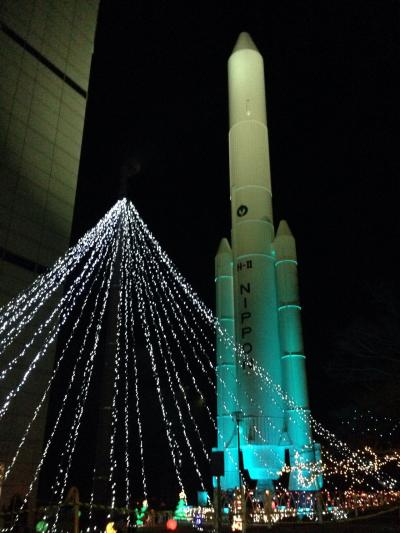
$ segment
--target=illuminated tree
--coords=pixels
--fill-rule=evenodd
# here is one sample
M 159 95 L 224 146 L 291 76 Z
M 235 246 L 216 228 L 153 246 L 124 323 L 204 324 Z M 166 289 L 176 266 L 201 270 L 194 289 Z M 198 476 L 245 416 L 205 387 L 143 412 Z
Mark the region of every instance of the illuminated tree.
M 174 519 L 178 521 L 182 521 L 187 520 L 186 509 L 187 511 L 187 504 L 186 495 L 183 489 L 179 495 L 179 499 L 174 515 Z

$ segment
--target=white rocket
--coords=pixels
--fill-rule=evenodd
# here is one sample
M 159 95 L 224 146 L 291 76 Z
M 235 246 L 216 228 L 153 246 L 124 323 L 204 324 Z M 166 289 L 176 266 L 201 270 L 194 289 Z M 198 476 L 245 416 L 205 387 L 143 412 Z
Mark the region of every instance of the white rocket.
M 238 458 L 233 449 L 238 446 L 236 438 L 231 438 L 236 429 L 234 412 L 241 411 L 239 443 L 243 455 L 244 467 L 258 484 L 258 489 L 273 488 L 273 481 L 279 478 L 285 462 L 285 450 L 289 451 L 292 470 L 289 489 L 316 490 L 321 482 L 320 477 L 313 480 L 309 466 L 315 462 L 315 452 L 320 450 L 313 442 L 310 428 L 305 365 L 302 342 L 299 301 L 297 287 L 297 263 L 294 240 L 286 223 L 282 221 L 275 238 L 273 219 L 263 59 L 248 33 L 241 33 L 228 61 L 229 111 L 230 126 L 229 135 L 230 183 L 232 215 L 232 246 L 231 271 L 228 265 L 230 250 L 226 239 L 221 245 L 216 258 L 217 302 L 217 317 L 229 333 L 233 332 L 237 344 L 241 346 L 246 358 L 240 357 L 217 340 L 217 377 L 225 376 L 229 387 L 222 387 L 222 379 L 217 379 L 218 409 L 218 449 L 225 452 L 225 475 L 222 481 L 222 488 L 232 488 L 238 484 L 233 457 Z M 254 365 L 262 368 L 272 381 L 273 386 L 267 386 L 252 369 Z M 290 397 L 287 403 L 278 392 L 277 387 Z M 232 391 L 236 396 L 236 407 L 230 412 L 233 406 Z M 233 316 L 227 316 L 233 308 Z

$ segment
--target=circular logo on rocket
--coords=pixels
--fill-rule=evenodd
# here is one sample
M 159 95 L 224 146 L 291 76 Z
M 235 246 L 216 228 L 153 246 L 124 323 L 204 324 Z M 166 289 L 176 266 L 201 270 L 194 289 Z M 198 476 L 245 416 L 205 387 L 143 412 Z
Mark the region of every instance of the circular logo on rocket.
M 248 207 L 244 205 L 240 205 L 237 210 L 237 215 L 238 217 L 242 217 L 246 215 L 248 211 Z

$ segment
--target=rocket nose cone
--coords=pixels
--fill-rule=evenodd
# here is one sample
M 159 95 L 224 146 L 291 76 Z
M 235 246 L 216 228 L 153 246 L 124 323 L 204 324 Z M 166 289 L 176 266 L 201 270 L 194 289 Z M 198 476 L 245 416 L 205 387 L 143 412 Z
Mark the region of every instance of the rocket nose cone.
M 232 54 L 238 51 L 248 49 L 246 50 L 251 50 L 258 51 L 258 50 L 251 37 L 249 33 L 245 32 L 241 32 L 233 49 Z
M 291 231 L 286 220 L 281 220 L 278 227 L 276 235 L 276 237 L 287 236 L 293 236 Z
M 220 243 L 217 253 L 217 257 L 219 255 L 225 254 L 232 255 L 232 251 L 228 240 L 225 238 L 223 238 Z

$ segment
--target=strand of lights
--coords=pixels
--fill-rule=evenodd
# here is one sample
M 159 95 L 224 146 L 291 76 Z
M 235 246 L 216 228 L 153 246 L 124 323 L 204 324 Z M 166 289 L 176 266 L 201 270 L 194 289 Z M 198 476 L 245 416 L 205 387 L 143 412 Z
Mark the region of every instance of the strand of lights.
M 171 299 L 166 296 L 166 291 L 164 290 L 159 291 L 160 300 L 169 328 L 173 333 L 186 367 L 196 391 L 197 391 L 201 398 L 205 407 L 210 420 L 214 428 L 222 439 L 222 435 L 218 429 L 213 416 L 210 410 L 190 368 L 185 352 L 182 348 L 181 350 L 179 341 L 175 334 L 174 330 L 168 316 L 168 312 L 167 312 L 163 302 L 163 295 L 167 303 L 171 303 L 174 299 L 173 293 L 171 293 Z M 150 269 L 153 273 L 152 267 L 154 267 L 156 271 L 153 282 L 156 287 L 155 278 L 159 282 L 162 288 L 165 288 L 166 284 L 161 272 L 158 268 L 158 264 L 154 260 L 153 256 L 149 254 L 149 250 L 143 238 L 141 240 L 145 253 L 149 260 Z M 234 467 L 238 469 L 238 465 L 230 452 L 229 448 L 226 448 L 227 453 L 230 460 Z M 138 228 L 133 221 L 133 230 L 136 237 L 140 239 L 141 235 L 140 227 Z M 193 347 L 185 330 L 182 329 L 186 340 L 191 347 L 194 355 L 196 358 L 196 351 Z M 173 308 L 174 315 L 178 322 L 180 321 Z M 202 367 L 207 377 L 209 377 L 203 365 Z M 215 385 L 211 382 L 211 383 L 215 390 Z M 226 405 L 224 404 L 226 411 L 228 411 Z M 236 396 L 234 399 L 237 402 Z M 202 350 L 204 348 L 200 346 Z
M 171 260 L 161 247 L 160 245 L 148 228 L 145 223 L 140 217 L 136 209 L 130 201 L 129 206 L 130 211 L 135 219 L 140 228 L 140 232 L 145 235 L 151 244 L 155 255 L 159 258 L 159 262 L 165 265 L 171 274 L 187 296 L 194 302 L 201 315 L 206 319 L 205 321 L 212 327 L 214 327 L 215 321 L 213 313 L 202 301 L 190 285 L 178 271 Z
M 115 226 L 115 221 L 119 214 L 121 206 L 118 201 L 106 214 L 95 227 L 90 230 L 78 241 L 77 245 L 69 249 L 64 256 L 61 256 L 55 263 L 52 269 L 48 272 L 40 276 L 34 281 L 32 285 L 13 299 L 0 310 L 0 317 L 1 321 L 0 334 L 11 324 L 18 321 L 20 315 L 16 311 L 20 305 L 27 301 L 29 306 L 29 304 L 36 303 L 37 297 L 31 295 L 35 295 L 38 287 L 47 287 L 52 285 L 51 280 L 59 275 L 61 270 L 63 276 L 62 281 L 64 281 L 66 276 L 65 269 L 75 262 L 82 252 L 83 255 L 97 243 L 108 232 Z
M 166 299 L 171 305 L 174 315 L 179 323 L 181 317 L 186 324 L 185 313 L 181 313 L 178 317 L 173 306 L 175 299 L 173 294 L 166 283 L 161 270 L 151 254 L 147 252 L 147 256 L 150 257 L 150 264 L 155 267 L 156 272 L 155 276 L 163 289 L 160 293 L 160 295 L 168 291 L 171 297 Z M 188 325 L 190 332 L 196 343 L 200 348 L 203 353 L 205 353 L 205 349 L 201 344 L 194 330 Z M 217 427 L 210 411 L 206 403 L 204 404 L 214 427 L 217 431 L 220 437 L 222 437 Z M 233 399 L 238 406 L 239 404 L 237 399 L 227 387 L 224 381 L 218 376 L 222 384 L 226 388 L 228 393 Z M 196 351 L 189 339 L 184 328 L 182 328 L 182 332 L 183 332 L 187 341 L 192 348 L 194 356 L 197 357 Z M 238 465 L 230 452 L 229 448 L 226 448 L 230 460 L 237 469 Z M 183 350 L 181 352 L 184 358 L 186 366 L 192 377 L 193 376 Z M 204 374 L 205 374 L 208 379 L 208 375 L 202 362 L 200 360 L 200 365 Z M 143 238 L 142 237 L 143 248 L 146 250 L 150 250 Z M 183 298 L 182 303 L 186 310 L 190 310 Z M 203 400 L 203 396 L 199 390 L 193 377 L 192 381 L 194 382 L 196 388 L 200 393 Z M 136 230 L 135 235 L 141 235 L 140 226 L 138 231 Z M 210 366 L 214 369 L 212 362 L 211 362 L 207 356 Z M 209 379 L 210 383 L 215 390 L 215 385 Z M 223 405 L 227 413 L 228 411 L 226 404 Z M 178 309 L 180 310 L 179 304 L 177 305 Z M 164 314 L 168 317 L 168 312 Z M 193 316 L 191 312 L 189 314 Z M 200 328 L 196 322 L 197 326 Z
M 44 325 L 42 323 L 35 332 L 30 342 L 26 344 L 22 352 L 8 364 L 8 367 L 1 372 L 0 379 L 4 379 L 9 371 L 16 365 L 19 359 L 23 357 L 25 353 L 33 343 L 36 337 L 43 332 L 48 324 L 57 319 L 61 309 L 64 304 L 69 302 L 75 295 L 73 293 L 73 288 L 70 287 L 69 293 L 62 298 L 57 307 L 46 321 Z M 80 277 L 73 286 L 74 286 L 83 278 L 86 273 L 89 277 L 93 273 L 96 267 L 103 257 L 108 245 L 108 242 L 103 240 L 101 247 L 92 253 L 88 262 L 85 266 L 81 276 Z M 22 330 L 22 329 L 17 329 L 16 334 L 11 341 L 11 343 L 14 339 Z M 97 254 L 96 261 L 91 264 L 91 261 Z M 29 317 L 27 320 L 28 323 L 32 317 Z M 21 322 L 23 322 L 22 318 Z
M 163 291 L 160 291 L 154 277 L 151 275 L 153 271 L 151 266 L 148 262 L 149 269 L 145 269 L 150 273 L 146 286 L 150 302 L 154 303 L 156 299 L 150 284 L 152 284 L 156 293 L 157 301 L 160 305 L 163 313 L 163 317 L 161 316 L 156 307 L 154 307 L 154 312 L 156 316 L 155 324 L 158 324 L 165 342 L 167 349 L 168 358 L 173 370 L 173 375 L 177 381 L 178 387 L 181 392 L 185 402 L 189 417 L 197 434 L 204 454 L 209 462 L 210 458 L 191 410 L 190 405 L 183 386 L 172 354 L 170 345 L 166 336 L 162 318 L 165 318 L 167 326 L 173 337 L 179 352 L 183 357 L 188 366 L 188 363 L 184 352 L 174 327 L 169 317 L 163 301 Z M 203 393 L 199 392 L 202 400 L 204 399 Z M 193 376 L 190 368 L 188 368 L 190 375 Z M 173 387 L 171 383 L 171 389 L 173 392 Z M 197 391 L 197 382 L 195 385 Z M 189 343 L 188 336 L 186 338 Z
M 98 265 L 101 256 L 97 256 L 93 264 L 87 263 L 83 269 L 82 273 L 76 278 L 49 317 L 35 332 L 30 340 L 23 349 L 7 366 L 0 374 L 0 380 L 4 380 L 9 371 L 14 367 L 19 359 L 25 354 L 27 350 L 33 343 L 36 337 L 54 320 L 59 317 L 59 319 L 52 327 L 47 335 L 43 346 L 34 357 L 17 386 L 8 393 L 3 404 L 0 409 L 0 421 L 8 410 L 12 401 L 23 386 L 38 363 L 51 345 L 56 339 L 63 325 L 64 325 L 75 306 L 78 298 L 83 292 L 90 278 L 94 271 L 95 266 Z M 74 289 L 82 282 L 81 286 L 76 290 Z
M 166 288 L 169 288 L 166 283 L 158 266 L 153 257 L 149 252 L 149 248 L 147 247 L 145 242 L 142 237 L 141 241 L 147 257 L 148 257 L 150 269 L 155 275 L 149 279 L 153 279 L 153 283 L 157 289 L 156 278 L 163 290 L 157 292 L 159 296 L 164 315 L 167 321 L 168 327 L 171 331 L 177 344 L 179 351 L 183 358 L 187 370 L 190 376 L 195 389 L 199 395 L 207 412 L 209 418 L 214 428 L 217 432 L 219 436 L 223 439 L 222 435 L 216 424 L 213 416 L 189 366 L 185 351 L 181 348 L 179 340 L 176 335 L 169 318 L 168 313 L 163 302 L 163 297 L 170 305 L 174 300 L 174 294 L 170 292 L 171 299 L 166 296 Z M 184 328 L 181 329 L 188 343 L 192 348 L 193 353 L 196 358 L 196 351 L 191 342 Z M 226 448 L 228 456 L 232 464 L 238 469 L 238 466 L 236 461 L 230 452 L 229 448 Z M 136 229 L 135 236 L 141 237 L 140 227 Z M 179 323 L 179 318 L 176 314 L 175 310 L 172 307 L 175 318 Z M 208 379 L 208 375 L 204 367 L 200 362 L 203 371 Z M 215 385 L 209 380 L 212 387 L 215 389 Z M 152 268 L 153 266 L 156 272 L 155 274 Z M 198 338 L 192 330 L 196 339 Z M 228 410 L 225 404 L 224 405 L 227 412 Z M 201 350 L 205 349 L 200 345 Z M 186 305 L 185 309 L 189 309 Z M 236 398 L 233 399 L 237 402 Z
M 171 273 L 182 288 L 185 293 L 197 306 L 200 312 L 209 324 L 214 324 L 215 320 L 213 314 L 202 301 L 200 298 L 190 285 L 179 272 L 167 254 L 163 250 L 158 242 L 150 231 L 145 223 L 140 217 L 136 209 L 130 201 L 129 206 L 130 210 L 139 226 L 141 231 L 150 241 L 161 262 L 166 265 Z
M 75 404 L 75 411 L 71 427 L 69 436 L 61 454 L 56 479 L 52 488 L 54 496 L 56 500 L 61 497 L 63 491 L 61 479 L 65 472 L 63 465 L 63 459 L 66 455 L 68 463 L 71 453 L 73 442 L 73 436 L 76 426 L 76 422 L 79 416 L 79 412 L 82 406 L 82 401 L 87 381 L 87 376 L 90 374 L 92 361 L 90 352 L 88 357 L 86 358 L 83 373 L 82 380 L 83 384 L 78 392 Z M 84 338 L 80 349 L 78 355 L 76 366 L 85 354 L 86 346 L 91 334 L 96 334 L 96 315 L 101 301 L 106 301 L 106 285 L 111 275 L 112 259 L 114 258 L 110 257 L 107 267 L 108 275 L 103 276 L 101 286 L 96 296 L 88 327 L 86 328 Z M 64 400 L 61 407 L 63 411 L 67 405 Z M 93 346 L 95 346 L 95 337 L 93 341 Z
M 59 504 L 61 507 L 62 501 L 61 495 L 64 494 L 67 482 L 78 435 L 83 412 L 86 402 L 93 372 L 95 357 L 99 343 L 102 322 L 103 320 L 109 295 L 111 283 L 115 266 L 117 252 L 120 242 L 120 237 L 118 234 L 113 252 L 109 275 L 107 279 L 105 294 L 102 304 L 99 320 L 95 329 L 95 337 L 92 349 L 88 359 L 83 380 L 84 386 L 79 396 L 78 402 L 79 406 L 76 411 L 67 447 L 69 454 L 67 466 L 64 473 L 63 480 L 59 494 L 60 494 Z M 59 506 L 52 531 L 56 531 L 56 529 L 59 513 Z
M 202 337 L 209 342 L 208 349 L 214 350 L 214 346 L 210 342 L 207 336 L 202 329 L 198 319 L 194 317 L 192 309 L 187 304 L 185 298 L 180 298 L 180 303 L 178 303 L 179 285 L 176 283 L 174 278 L 171 279 L 173 287 L 171 288 L 168 284 L 161 268 L 151 252 L 152 247 L 148 246 L 141 225 L 138 224 L 136 217 L 133 217 L 137 237 L 141 242 L 141 248 L 144 249 L 154 276 L 160 284 L 162 294 L 165 294 L 165 299 L 169 304 L 176 320 L 186 327 L 189 331 L 193 339 L 197 341 L 202 353 L 207 357 L 207 362 L 213 372 L 215 368 L 209 359 L 207 351 L 200 341 L 196 332 L 190 325 L 186 317 L 191 318 L 199 330 Z M 207 374 L 204 364 L 197 356 L 195 349 L 192 347 L 193 352 L 202 371 L 208 378 L 211 385 L 213 383 L 211 378 Z M 169 271 L 166 273 L 172 275 Z M 181 309 L 181 304 L 184 309 Z
M 79 317 L 74 324 L 70 335 L 62 351 L 50 378 L 46 388 L 41 398 L 36 407 L 32 418 L 28 424 L 18 445 L 14 456 L 4 475 L 3 482 L 5 482 L 12 471 L 13 467 L 24 444 L 32 426 L 38 415 L 47 397 L 48 393 L 62 363 L 67 350 L 73 338 L 79 323 L 82 317 L 90 296 L 91 296 L 93 288 L 99 277 L 99 275 L 102 269 L 102 264 L 101 262 L 98 272 L 91 285 L 86 296 L 81 308 L 81 311 Z M 76 368 L 76 365 L 72 375 L 74 376 Z M 104 260 L 104 255 L 102 260 Z
M 193 346 L 185 330 L 182 326 L 182 321 L 188 328 L 191 336 L 201 351 L 206 357 L 209 365 L 215 374 L 215 369 L 213 364 L 209 358 L 205 349 L 202 345 L 193 329 L 188 323 L 184 314 L 188 314 L 193 317 L 195 323 L 200 330 L 204 338 L 207 338 L 199 325 L 198 320 L 194 319 L 191 309 L 187 305 L 184 299 L 180 300 L 185 308 L 186 313 L 181 310 L 171 290 L 162 275 L 162 272 L 159 267 L 153 256 L 150 254 L 150 264 L 155 267 L 157 280 L 159 281 L 162 288 L 161 294 L 164 292 L 168 292 L 171 298 L 166 298 L 167 302 L 171 305 L 172 310 L 176 319 L 180 324 L 186 340 L 191 347 L 196 360 L 199 364 L 203 373 L 208 380 L 211 386 L 215 389 L 215 385 L 209 377 L 203 364 L 197 355 L 196 349 Z M 220 381 L 234 401 L 238 404 L 237 398 L 233 396 L 233 392 L 228 389 L 224 381 L 218 376 Z M 141 220 L 136 234 L 140 237 L 143 232 L 144 224 L 142 220 Z M 147 231 L 147 235 L 153 246 L 153 248 L 157 246 L 157 242 L 151 234 Z M 165 256 L 167 265 L 172 264 L 167 255 L 163 252 Z M 146 246 L 146 241 L 142 238 L 145 250 L 150 248 Z M 230 340 L 229 344 L 234 346 L 234 341 Z M 177 308 L 180 315 L 178 316 L 174 308 Z M 138 216 L 133 217 L 137 223 L 138 220 Z M 215 328 L 215 320 L 211 323 Z M 210 345 L 214 351 L 214 346 L 210 344 Z M 181 355 L 185 355 L 183 351 Z M 184 292 L 187 296 L 187 291 Z M 187 362 L 185 358 L 186 366 Z
M 18 360 L 22 358 L 38 336 L 45 330 L 47 326 L 58 319 L 60 314 L 63 312 L 65 306 L 69 304 L 70 306 L 69 310 L 65 317 L 64 322 L 75 304 L 77 296 L 83 292 L 87 281 L 93 273 L 98 265 L 109 243 L 105 242 L 99 250 L 93 250 L 89 259 L 84 266 L 81 273 L 74 281 L 69 288 L 66 294 L 62 297 L 53 311 L 47 319 L 37 329 L 34 333 L 31 339 L 25 346 L 21 352 L 12 360 L 8 363 L 7 368 L 3 369 L 0 375 L 0 380 L 4 379 L 9 371 L 17 364 Z M 86 276 L 86 282 L 83 283 L 79 293 L 75 293 L 75 289 Z M 19 329 L 16 333 L 20 333 Z M 54 326 L 52 332 L 54 331 Z
M 154 249 L 158 250 L 158 244 L 154 237 L 146 228 L 142 220 L 138 226 L 138 233 L 143 243 L 143 247 L 147 250 L 153 264 L 157 272 L 157 276 L 161 283 L 163 289 L 167 294 L 171 304 L 175 308 L 174 312 L 179 314 L 180 318 L 183 322 L 190 330 L 191 335 L 198 339 L 196 332 L 189 326 L 186 317 L 190 317 L 199 330 L 202 340 L 207 345 L 205 348 L 200 340 L 199 343 L 203 355 L 206 357 L 208 366 L 214 372 L 214 366 L 208 355 L 208 351 L 214 352 L 214 345 L 209 336 L 204 331 L 199 322 L 198 318 L 193 315 L 193 308 L 186 303 L 186 299 L 189 299 L 195 308 L 198 308 L 197 303 L 193 296 L 194 292 L 187 283 L 183 293 L 187 298 L 177 298 L 182 288 L 181 284 L 177 282 L 175 269 L 171 268 L 172 262 L 163 251 L 165 261 L 163 262 L 168 268 L 166 272 L 170 279 L 172 288 L 167 283 L 161 267 L 152 253 L 149 252 Z M 215 326 L 214 321 L 207 320 L 206 324 L 210 325 L 213 332 Z M 152 246 L 146 245 L 146 236 Z M 204 373 L 203 364 L 199 361 L 201 365 Z M 137 215 L 134 220 L 138 222 Z M 204 312 L 200 312 L 201 318 Z M 185 308 L 181 309 L 180 304 Z M 208 314 L 212 314 L 210 310 Z
M 85 333 L 75 364 L 68 388 L 63 398 L 58 416 L 51 438 L 53 437 L 57 428 L 60 419 L 66 406 L 69 392 L 75 380 L 77 368 L 85 352 L 86 346 L 90 335 L 94 330 L 96 314 L 104 291 L 104 299 L 106 293 L 105 289 L 108 278 L 107 276 L 103 276 L 101 285 L 99 291 L 97 292 L 92 312 L 91 313 L 88 326 L 85 331 Z M 67 444 L 60 456 L 60 461 L 58 467 L 58 475 L 52 488 L 53 493 L 57 498 L 57 495 L 60 491 L 60 484 L 59 477 L 62 472 L 62 462 L 63 458 L 71 447 Z M 84 369 L 84 376 L 89 372 L 90 358 L 87 358 Z M 106 272 L 111 270 L 112 257 L 110 255 L 106 268 Z
M 125 448 L 124 452 L 125 468 L 125 504 L 126 508 L 129 508 L 130 487 L 130 471 L 129 448 L 130 443 L 129 422 L 129 388 L 128 359 L 130 351 L 130 347 L 128 330 L 129 316 L 128 318 L 129 308 L 128 298 L 129 292 L 127 265 L 127 259 L 124 255 L 123 262 L 123 277 L 122 281 L 123 293 L 123 305 L 124 327 L 125 340 L 124 361 L 123 360 L 124 366 L 123 370 L 124 374 L 124 420 Z M 129 227 L 126 218 L 123 230 L 125 233 Z M 124 241 L 125 247 L 128 240 L 124 234 Z
M 149 254 L 148 247 L 145 246 L 145 253 L 148 256 L 150 269 L 154 274 L 153 283 L 158 291 L 158 288 L 155 279 L 159 282 L 162 290 L 157 292 L 160 297 L 160 301 L 168 326 L 172 333 L 175 341 L 184 360 L 186 368 L 191 378 L 195 388 L 204 404 L 213 423 L 216 430 L 215 422 L 202 393 L 197 384 L 193 374 L 189 366 L 185 351 L 181 348 L 179 339 L 176 335 L 164 304 L 163 299 L 170 305 L 175 318 L 180 325 L 180 330 L 183 334 L 188 345 L 191 346 L 191 350 L 196 360 L 199 364 L 211 387 L 215 390 L 215 385 L 209 376 L 203 364 L 197 355 L 196 349 L 181 322 L 187 325 L 193 340 L 203 353 L 205 353 L 204 347 L 201 345 L 195 332 L 186 321 L 184 313 L 180 309 L 179 304 L 176 303 L 174 296 L 167 284 L 157 264 L 154 260 L 153 256 Z M 181 300 L 186 310 L 190 309 L 185 304 L 185 300 Z M 175 308 L 178 308 L 182 315 L 177 315 Z M 170 298 L 164 293 L 169 292 Z M 215 370 L 211 362 L 210 364 L 213 370 Z M 232 395 L 232 392 L 228 390 L 228 394 Z M 226 388 L 226 384 L 221 380 L 221 381 Z M 138 233 L 140 237 L 140 227 Z
M 75 372 L 70 379 L 67 391 L 64 396 L 62 402 L 62 406 L 60 409 L 51 433 L 46 443 L 40 460 L 37 466 L 32 480 L 26 493 L 23 501 L 18 511 L 11 528 L 4 528 L 0 531 L 12 531 L 18 522 L 21 514 L 28 501 L 30 495 L 37 480 L 55 434 L 65 408 L 67 398 L 70 390 L 75 379 Z M 81 358 L 84 348 L 84 344 L 83 342 L 79 355 Z M 91 358 L 89 358 L 86 363 L 85 371 L 91 362 Z M 84 338 L 86 339 L 88 334 L 89 327 Z M 57 511 L 56 520 L 58 519 L 58 513 Z M 97 298 L 99 297 L 100 291 L 97 296 Z
M 66 254 L 57 260 L 51 271 L 38 277 L 28 289 L 8 303 L 0 312 L 0 354 L 4 352 L 7 346 L 12 342 L 12 338 L 19 334 L 25 325 L 29 323 L 43 305 L 71 274 L 90 249 L 100 250 L 104 243 L 113 232 L 122 206 L 117 203 L 94 228 L 86 233 L 75 246 L 69 249 Z M 27 314 L 28 308 L 32 308 L 31 314 Z M 8 327 L 9 331 L 5 333 Z
M 137 267 L 135 272 L 139 314 L 141 323 L 145 325 L 144 330 L 146 346 L 150 359 L 150 363 L 156 388 L 158 400 L 160 405 L 170 451 L 179 485 L 183 491 L 183 484 L 180 471 L 182 460 L 182 452 L 173 430 L 173 426 L 168 417 L 166 406 L 162 392 L 160 376 L 155 357 L 156 351 L 151 341 L 151 321 L 148 320 L 148 315 L 146 311 L 146 301 L 143 286 L 144 288 L 145 273 L 143 261 L 137 243 L 137 234 L 132 231 L 132 236 L 134 237 L 133 246 L 135 250 L 135 266 Z
M 94 496 L 94 481 L 93 482 L 92 487 L 92 489 L 90 495 L 89 507 L 88 520 L 89 527 L 85 530 L 88 532 L 91 531 L 91 527 L 93 516 Z M 96 468 L 95 464 L 93 468 L 92 479 L 94 480 L 96 475 Z
M 121 335 L 122 317 L 123 295 L 124 271 L 123 267 L 125 258 L 125 246 L 119 244 L 120 248 L 117 252 L 117 258 L 121 254 L 120 262 L 117 261 L 117 268 L 114 272 L 114 283 L 118 284 L 117 326 L 116 329 L 116 348 L 114 354 L 114 370 L 113 393 L 111 412 L 110 458 L 110 466 L 109 481 L 111 489 L 111 508 L 115 508 L 116 498 L 116 487 L 117 483 L 115 477 L 118 466 L 117 456 L 115 453 L 116 432 L 118 424 L 118 408 L 117 404 L 119 393 L 120 372 L 121 360 Z M 124 231 L 123 223 L 120 231 Z M 122 242 L 126 241 L 123 236 Z
M 164 332 L 161 328 L 162 324 L 159 319 L 159 314 L 154 310 L 154 306 L 152 302 L 152 294 L 149 294 L 147 284 L 145 284 L 146 286 L 145 290 L 146 294 L 149 298 L 149 309 L 151 317 L 155 326 L 155 331 L 159 348 L 160 355 L 164 364 L 164 368 L 177 411 L 183 434 L 191 459 L 192 459 L 195 470 L 200 482 L 202 490 L 205 491 L 205 488 L 201 473 L 199 469 L 198 463 L 189 439 L 187 435 L 187 430 L 177 396 L 175 392 L 173 382 L 166 358 L 163 354 L 163 345 L 161 335 L 163 336 L 164 343 L 170 361 L 172 357 L 171 350 L 166 336 Z M 208 456 L 203 444 L 203 450 L 207 458 Z M 182 392 L 187 403 L 187 400 L 184 391 Z M 159 323 L 160 329 L 156 328 Z M 181 389 L 183 390 L 182 384 Z
M 164 396 L 161 391 L 160 371 L 157 362 L 156 354 L 158 350 L 164 365 L 164 369 L 168 380 L 169 388 L 173 395 L 181 424 L 184 426 L 182 414 L 172 385 L 171 376 L 166 365 L 165 357 L 163 357 L 163 348 L 155 316 L 151 293 L 147 281 L 147 270 L 144 262 L 143 249 L 139 244 L 138 239 L 141 235 L 140 231 L 137 227 L 133 229 L 135 255 L 136 275 L 137 276 L 136 285 L 141 287 L 138 295 L 139 309 L 141 316 L 141 322 L 146 324 L 147 335 L 151 348 L 147 350 L 150 356 L 151 366 L 166 429 L 171 455 L 173 459 L 176 474 L 180 490 L 184 491 L 183 483 L 180 471 L 183 455 L 179 443 L 173 430 L 173 426 L 169 419 Z M 156 339 L 156 343 L 154 347 L 151 343 L 151 326 L 153 326 Z M 191 446 L 184 427 L 184 436 L 188 447 L 191 452 Z M 196 466 L 196 473 L 201 476 L 194 455 L 192 451 L 192 458 Z M 200 478 L 203 489 L 204 486 Z
M 152 372 L 156 387 L 157 394 L 166 431 L 166 434 L 170 452 L 178 482 L 181 490 L 184 490 L 183 484 L 181 476 L 179 462 L 176 456 L 179 452 L 179 449 L 176 441 L 174 442 L 172 431 L 172 425 L 168 418 L 164 403 L 160 380 L 155 359 L 154 350 L 151 341 L 151 333 L 146 314 L 146 309 L 141 282 L 136 284 L 139 316 L 143 326 L 146 348 L 150 359 Z M 133 265 L 131 263 L 129 268 L 133 269 Z M 139 274 L 136 269 L 136 274 Z M 140 261 L 140 256 L 138 258 Z
M 130 334 L 132 345 L 132 359 L 134 375 L 134 383 L 135 403 L 136 417 L 138 429 L 140 460 L 141 479 L 144 499 L 146 500 L 148 496 L 147 487 L 147 481 L 145 472 L 144 449 L 143 439 L 142 418 L 140 410 L 139 377 L 136 351 L 134 331 L 135 323 L 133 304 L 132 298 L 128 298 L 128 332 Z M 134 243 L 131 237 L 131 222 L 129 216 L 129 210 L 127 210 L 127 219 L 129 231 L 127 241 L 128 252 L 126 262 L 126 268 L 128 273 L 126 277 L 127 281 L 128 295 L 133 295 L 136 291 L 133 286 L 134 281 L 140 281 L 137 277 L 137 270 L 132 267 L 138 265 L 137 251 L 134 247 Z M 134 256 L 131 255 L 134 249 Z
M 160 271 L 157 272 L 157 265 L 153 258 L 150 264 L 150 268 L 155 267 L 156 271 L 156 276 L 160 284 L 162 291 L 159 291 L 161 295 L 165 294 L 164 298 L 168 304 L 169 304 L 175 319 L 181 326 L 181 331 L 190 347 L 193 355 L 208 383 L 215 389 L 215 385 L 206 368 L 198 355 L 197 348 L 199 348 L 202 354 L 206 354 L 205 348 L 201 343 L 196 332 L 189 323 L 185 315 L 185 311 L 182 310 L 171 290 L 168 286 Z M 210 361 L 210 366 L 213 371 L 215 370 L 213 365 Z M 168 297 L 165 293 L 170 292 L 170 297 Z M 185 305 L 186 311 L 189 307 Z M 198 322 L 197 325 L 199 329 L 200 329 Z M 184 299 L 182 302 L 186 303 Z
M 144 449 L 143 441 L 142 418 L 140 410 L 139 379 L 137 364 L 137 359 L 134 335 L 134 316 L 132 298 L 128 298 L 128 302 L 129 330 L 131 334 L 132 342 L 132 358 L 134 373 L 134 382 L 135 402 L 136 418 L 138 427 L 139 447 L 140 452 L 141 474 L 142 484 L 144 499 L 147 499 L 147 482 L 145 472 Z M 128 279 L 128 290 L 129 294 L 133 294 L 132 279 L 131 275 Z M 131 258 L 128 262 L 128 266 L 135 263 Z M 127 359 L 128 357 L 128 351 L 127 353 Z
M 189 439 L 187 435 L 187 431 L 182 412 L 175 392 L 172 378 L 168 366 L 167 360 L 163 352 L 163 346 L 165 346 L 170 362 L 172 358 L 171 349 L 161 321 L 160 316 L 155 306 L 154 299 L 154 295 L 149 284 L 145 278 L 144 279 L 145 293 L 147 297 L 148 307 L 156 335 L 160 355 L 164 364 L 164 368 L 177 411 L 185 441 L 197 475 L 199 479 L 202 488 L 205 492 L 205 488 L 201 473 L 199 469 L 198 463 Z M 183 395 L 187 404 L 187 399 L 183 390 Z M 208 455 L 203 446 L 203 449 L 208 459 Z M 179 383 L 182 391 L 184 387 Z M 145 266 L 143 262 L 144 271 L 146 272 Z M 192 416 L 192 420 L 195 425 L 196 424 Z
M 173 272 L 167 270 L 164 276 L 162 269 L 151 253 L 151 248 L 146 245 L 146 240 L 142 238 L 144 244 L 144 248 L 149 252 L 149 256 L 156 269 L 163 284 L 163 289 L 171 300 L 176 312 L 178 313 L 182 321 L 189 327 L 186 317 L 190 318 L 199 331 L 200 337 L 198 337 L 196 331 L 191 332 L 199 339 L 199 343 L 202 347 L 202 351 L 206 358 L 208 366 L 213 370 L 213 364 L 211 360 L 208 356 L 209 351 L 213 352 L 215 348 L 214 343 L 209 336 L 204 330 L 200 323 L 199 318 L 195 316 L 193 309 L 197 309 L 196 303 L 192 298 L 188 298 L 188 295 L 186 291 L 182 291 L 182 287 L 176 280 Z M 210 329 L 213 333 L 215 328 L 215 323 L 210 324 L 208 321 L 205 324 L 212 327 Z M 191 300 L 192 306 L 187 305 L 187 300 Z M 167 275 L 172 287 L 166 281 Z M 204 316 L 200 313 L 200 319 Z M 183 297 L 179 295 L 183 293 Z M 182 304 L 183 309 L 180 308 Z
M 59 497 L 57 510 L 51 531 L 56 532 L 58 526 L 59 512 L 62 504 L 63 496 L 66 487 L 70 469 L 72 462 L 72 457 L 74 452 L 81 419 L 90 384 L 94 366 L 92 357 L 87 361 L 82 382 L 82 388 L 78 395 L 76 408 L 65 451 L 62 455 L 67 455 L 67 465 L 63 468 L 59 468 L 59 472 L 56 479 L 56 484 L 54 494 L 55 497 Z

